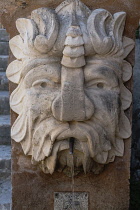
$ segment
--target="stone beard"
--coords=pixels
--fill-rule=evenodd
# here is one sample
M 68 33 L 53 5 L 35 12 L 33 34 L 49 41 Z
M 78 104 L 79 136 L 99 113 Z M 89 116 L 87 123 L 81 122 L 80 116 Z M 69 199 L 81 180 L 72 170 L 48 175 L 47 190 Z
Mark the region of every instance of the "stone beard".
M 130 106 L 132 98 L 131 93 L 123 84 L 131 78 L 132 68 L 130 64 L 124 60 L 133 48 L 134 44 L 133 40 L 126 37 L 122 36 L 124 28 L 126 14 L 122 12 L 115 13 L 113 16 L 107 11 L 103 9 L 98 9 L 91 11 L 82 3 L 78 0 L 70 0 L 64 2 L 56 8 L 55 12 L 47 8 L 42 8 L 35 10 L 31 13 L 31 19 L 21 18 L 17 20 L 16 25 L 20 34 L 10 40 L 10 47 L 14 55 L 17 59 L 10 64 L 7 69 L 7 78 L 18 85 L 11 95 L 10 100 L 11 109 L 19 115 L 12 127 L 11 135 L 14 140 L 21 143 L 24 153 L 31 156 L 33 164 L 38 164 L 44 172 L 52 174 L 55 170 L 67 172 L 72 165 L 72 159 L 69 153 L 70 149 L 70 139 L 74 138 L 74 160 L 75 174 L 82 170 L 86 173 L 92 171 L 96 174 L 100 173 L 105 165 L 114 161 L 115 156 L 123 156 L 124 150 L 124 139 L 131 137 L 131 128 L 130 123 L 124 113 Z

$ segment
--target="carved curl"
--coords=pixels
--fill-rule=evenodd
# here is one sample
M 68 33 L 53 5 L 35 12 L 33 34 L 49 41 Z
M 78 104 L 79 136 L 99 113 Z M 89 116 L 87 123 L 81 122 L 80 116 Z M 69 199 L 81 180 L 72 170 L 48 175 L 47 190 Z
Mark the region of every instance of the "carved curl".
M 16 22 L 16 26 L 20 34 L 11 39 L 9 43 L 11 50 L 16 58 L 18 59 L 27 58 L 27 56 L 37 56 L 41 54 L 39 53 L 47 53 L 50 51 L 54 44 L 56 40 L 58 33 L 58 22 L 55 14 L 53 10 L 45 8 L 39 8 L 41 9 L 34 10 L 31 15 L 31 19 L 21 18 L 19 18 Z
M 127 37 L 123 39 L 122 33 L 123 34 L 126 16 L 126 12 L 120 12 L 116 13 L 112 16 L 107 10 L 101 9 L 95 9 L 91 14 L 88 19 L 87 23 L 87 27 L 91 41 L 92 41 L 93 47 L 96 53 L 100 55 L 111 56 L 115 58 L 123 56 L 124 59 L 126 57 L 125 53 L 126 51 L 124 46 L 125 46 L 126 41 Z M 129 40 L 129 51 L 133 50 L 134 43 L 135 42 Z

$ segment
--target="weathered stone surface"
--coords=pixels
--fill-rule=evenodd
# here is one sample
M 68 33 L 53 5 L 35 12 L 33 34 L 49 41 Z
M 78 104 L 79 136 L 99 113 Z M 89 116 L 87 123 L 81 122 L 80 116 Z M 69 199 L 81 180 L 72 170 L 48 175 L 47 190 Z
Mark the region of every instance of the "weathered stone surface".
M 102 9 L 98 9 L 91 11 L 83 4 L 79 1 L 66 1 L 56 8 L 55 12 L 47 8 L 42 8 L 35 10 L 31 13 L 31 19 L 20 18 L 15 23 L 20 34 L 12 38 L 9 43 L 12 52 L 17 59 L 9 64 L 6 72 L 8 79 L 19 85 L 11 95 L 10 100 L 11 109 L 19 115 L 12 128 L 11 133 L 12 138 L 17 142 L 21 142 L 24 153 L 32 156 L 32 161 L 39 165 L 45 173 L 53 173 L 56 168 L 63 170 L 65 167 L 69 167 L 73 164 L 69 152 L 71 137 L 74 141 L 74 165 L 77 169 L 82 167 L 85 173 L 92 171 L 97 175 L 97 167 L 102 169 L 104 164 L 114 161 L 115 156 L 123 156 L 124 150 L 124 146 L 123 139 L 128 139 L 131 134 L 131 127 L 129 121 L 123 112 L 131 106 L 132 97 L 130 91 L 122 84 L 131 78 L 132 72 L 132 68 L 130 64 L 124 60 L 133 48 L 134 44 L 133 40 L 126 37 L 122 37 L 126 15 L 124 12 L 115 13 L 113 16 L 106 10 Z
M 43 174 L 43 173 L 30 163 L 30 158 L 24 156 L 20 147 L 18 144 L 13 142 L 13 163 L 12 161 L 13 169 L 13 209 L 31 209 L 36 208 L 40 210 L 46 209 L 46 204 L 48 209 L 53 209 L 53 193 L 57 191 L 71 191 L 71 179 L 62 174 L 55 172 L 52 176 Z M 75 191 L 83 191 L 88 190 L 90 196 L 89 200 L 90 204 L 90 210 L 95 209 L 124 209 L 128 209 L 129 203 L 129 183 L 130 151 L 130 139 L 125 141 L 125 154 L 123 158 L 116 158 L 115 162 L 108 165 L 102 173 L 98 176 L 91 174 L 85 175 L 80 173 L 75 179 Z M 132 38 L 135 36 L 135 30 L 138 25 L 139 13 L 139 6 L 138 1 L 129 1 L 129 2 L 119 0 L 113 2 L 110 0 L 104 0 L 100 1 L 82 1 L 93 9 L 100 8 L 108 9 L 112 14 L 119 11 L 123 11 L 127 12 L 126 28 L 124 34 Z M 3 23 L 7 28 L 10 33 L 11 37 L 15 36 L 17 33 L 15 25 L 15 20 L 20 17 L 28 17 L 33 9 L 36 9 L 43 6 L 53 8 L 63 1 L 33 1 L 35 2 L 29 1 L 27 5 L 25 5 L 25 9 L 16 5 L 15 11 L 11 6 L 8 12 L 9 13 L 2 15 Z M 128 61 L 132 63 L 134 62 L 132 54 L 128 57 Z M 13 91 L 17 86 L 11 83 L 10 86 L 10 90 Z M 12 122 L 14 122 L 17 116 L 16 114 L 12 112 Z M 130 89 L 131 84 L 127 82 L 127 85 Z M 11 55 L 11 61 L 14 59 Z M 130 116 L 129 112 L 126 113 Z M 15 6 L 15 3 L 12 5 Z

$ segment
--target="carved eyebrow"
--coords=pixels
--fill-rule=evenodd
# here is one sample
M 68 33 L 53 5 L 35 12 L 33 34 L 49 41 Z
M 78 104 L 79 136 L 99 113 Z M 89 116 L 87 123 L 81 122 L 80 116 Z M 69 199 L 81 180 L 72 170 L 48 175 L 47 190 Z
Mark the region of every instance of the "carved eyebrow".
M 85 77 L 85 82 L 88 82 L 92 80 L 101 79 L 107 80 L 109 82 L 117 84 L 119 83 L 119 78 L 115 71 L 110 68 L 106 66 L 102 66 L 89 65 L 91 66 L 87 66 L 84 71 Z
M 43 65 L 38 67 L 37 67 L 33 69 L 28 72 L 24 79 L 24 81 L 26 88 L 31 87 L 34 82 L 38 80 L 45 79 L 50 80 L 54 82 L 59 83 L 60 81 L 60 73 L 61 75 L 59 67 L 60 66 L 53 68 L 53 66 L 49 66 Z
M 32 86 L 35 86 L 41 83 L 48 83 L 50 81 L 47 79 L 38 79 L 40 80 L 36 80 L 36 81 L 32 83 Z

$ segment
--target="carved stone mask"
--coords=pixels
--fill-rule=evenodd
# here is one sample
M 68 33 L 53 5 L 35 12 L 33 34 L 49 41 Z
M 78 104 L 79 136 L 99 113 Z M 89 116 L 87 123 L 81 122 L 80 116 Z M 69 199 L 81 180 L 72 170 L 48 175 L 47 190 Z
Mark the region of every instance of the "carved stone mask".
M 10 64 L 7 69 L 7 78 L 18 85 L 11 95 L 10 100 L 11 109 L 19 115 L 12 127 L 11 134 L 14 140 L 21 143 L 23 150 L 26 155 L 30 155 L 34 164 L 38 164 L 45 173 L 53 173 L 55 169 L 63 171 L 72 166 L 71 156 L 69 153 L 69 142 L 72 137 L 74 140 L 74 166 L 77 171 L 83 169 L 85 173 L 91 171 L 95 173 L 99 173 L 104 165 L 114 161 L 115 156 L 123 156 L 124 150 L 124 144 L 123 140 L 129 138 L 131 134 L 131 127 L 129 121 L 123 112 L 130 107 L 131 101 L 131 92 L 122 84 L 130 79 L 132 71 L 132 67 L 128 62 L 124 60 L 133 48 L 134 42 L 129 38 L 122 36 L 124 28 L 126 15 L 125 12 L 119 12 L 112 15 L 107 11 L 103 9 L 90 10 L 82 3 L 78 0 L 70 0 L 64 2 L 57 7 L 55 11 L 47 8 L 40 8 L 32 12 L 30 19 L 21 18 L 16 21 L 16 26 L 20 34 L 10 40 L 10 47 L 14 55 L 17 59 Z

